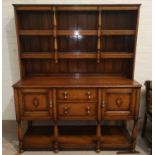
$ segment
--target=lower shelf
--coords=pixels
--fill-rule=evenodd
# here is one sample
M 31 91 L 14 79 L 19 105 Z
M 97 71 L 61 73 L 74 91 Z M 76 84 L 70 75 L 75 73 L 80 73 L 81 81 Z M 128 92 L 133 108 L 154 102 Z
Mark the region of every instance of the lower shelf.
M 96 126 L 59 126 L 59 134 L 58 139 L 59 149 L 62 150 L 68 149 L 68 150 L 72 149 L 83 150 L 95 150 L 97 144 L 96 131 Z M 28 129 L 24 137 L 23 142 L 23 148 L 26 149 L 51 149 L 53 148 L 54 136 L 53 127 L 47 126 L 32 126 L 32 127 Z M 101 144 L 101 149 L 125 149 L 129 148 L 130 144 L 130 138 L 127 130 L 120 126 L 103 126 L 105 127 L 101 127 L 101 134 L 100 138 Z
M 54 138 L 53 139 L 54 132 L 53 127 L 49 126 L 33 126 L 29 128 L 25 134 L 23 140 L 23 145 L 24 149 L 32 149 L 34 148 L 39 149 L 37 148 L 42 149 L 52 149 L 53 142 Z
M 101 148 L 128 148 L 130 145 L 130 136 L 127 130 L 128 129 L 123 128 L 125 127 L 119 126 L 105 126 L 101 128 L 101 134 L 102 132 L 101 141 Z

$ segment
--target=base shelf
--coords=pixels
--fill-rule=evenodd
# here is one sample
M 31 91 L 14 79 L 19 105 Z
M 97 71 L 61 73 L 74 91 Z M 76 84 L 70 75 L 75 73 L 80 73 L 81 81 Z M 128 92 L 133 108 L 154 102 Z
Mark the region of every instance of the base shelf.
M 129 147 L 130 143 L 130 137 L 128 132 L 127 129 L 123 128 L 125 127 L 117 126 L 105 126 L 101 128 L 101 134 L 102 132 L 101 141 L 101 147 L 104 148 L 125 148 Z
M 58 126 L 59 134 L 58 139 L 59 149 L 61 150 L 70 149 L 68 150 L 76 149 L 95 150 L 97 142 L 96 131 L 96 126 L 60 126 L 59 128 Z M 28 129 L 24 137 L 23 141 L 23 145 L 24 149 L 33 149 L 37 148 L 44 149 L 53 149 L 54 140 L 54 136 L 53 127 L 49 126 L 32 126 L 32 127 Z M 100 137 L 101 145 L 101 149 L 125 149 L 129 148 L 130 144 L 130 139 L 128 131 L 121 126 L 103 126 L 105 127 L 101 127 L 101 133 L 102 133 Z
M 53 142 L 51 142 L 55 139 L 53 137 L 54 133 L 53 131 L 53 127 L 49 126 L 33 126 L 29 128 L 25 134 L 23 140 L 23 145 L 24 149 L 43 148 L 43 149 L 45 148 L 49 149 L 52 148 Z

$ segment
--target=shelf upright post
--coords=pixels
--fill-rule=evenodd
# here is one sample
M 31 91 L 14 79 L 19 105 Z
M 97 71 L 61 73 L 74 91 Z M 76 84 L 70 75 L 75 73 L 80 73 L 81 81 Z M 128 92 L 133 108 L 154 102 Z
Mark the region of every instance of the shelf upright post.
M 58 48 L 57 39 L 57 26 L 56 13 L 56 8 L 54 5 L 53 9 L 54 15 L 53 19 L 54 19 L 53 23 L 54 21 L 54 42 L 55 56 L 55 62 L 58 63 L 58 56 L 57 52 Z
M 101 62 L 100 61 L 100 57 L 101 43 L 101 23 L 102 25 L 101 18 L 101 9 L 99 6 L 99 10 L 98 23 L 98 38 L 97 51 L 97 63 Z

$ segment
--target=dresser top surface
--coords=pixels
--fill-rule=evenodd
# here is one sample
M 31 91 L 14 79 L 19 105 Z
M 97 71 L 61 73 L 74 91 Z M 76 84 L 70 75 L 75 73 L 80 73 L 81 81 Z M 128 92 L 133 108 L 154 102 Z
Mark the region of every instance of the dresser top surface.
M 51 76 L 44 76 L 37 77 L 39 76 L 29 77 L 24 79 L 17 82 L 13 87 L 118 87 L 141 87 L 141 86 L 137 81 L 128 79 L 128 78 L 120 76 L 114 76 L 116 77 L 111 76 L 91 75 L 86 75 L 77 74 L 73 75 L 66 75 L 57 76 L 59 75 Z

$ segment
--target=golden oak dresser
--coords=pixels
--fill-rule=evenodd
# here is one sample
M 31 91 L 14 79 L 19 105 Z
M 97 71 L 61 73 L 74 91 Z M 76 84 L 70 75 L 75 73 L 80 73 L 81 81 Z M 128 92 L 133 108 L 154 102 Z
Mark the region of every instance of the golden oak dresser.
M 21 79 L 17 83 L 13 85 L 15 100 L 16 116 L 18 128 L 19 152 L 29 149 L 49 149 L 57 152 L 60 150 L 96 150 L 96 152 L 107 149 L 126 150 L 126 152 L 135 153 L 139 107 L 140 103 L 140 84 L 134 80 L 134 73 L 136 49 L 136 44 L 138 29 L 138 22 L 140 5 L 14 5 L 16 27 Z M 129 120 L 133 121 L 132 131 L 130 133 L 127 127 L 127 123 Z M 26 121 L 28 125 L 25 134 L 21 123 Z M 40 123 L 38 126 L 36 121 L 46 122 L 48 120 L 49 124 Z

